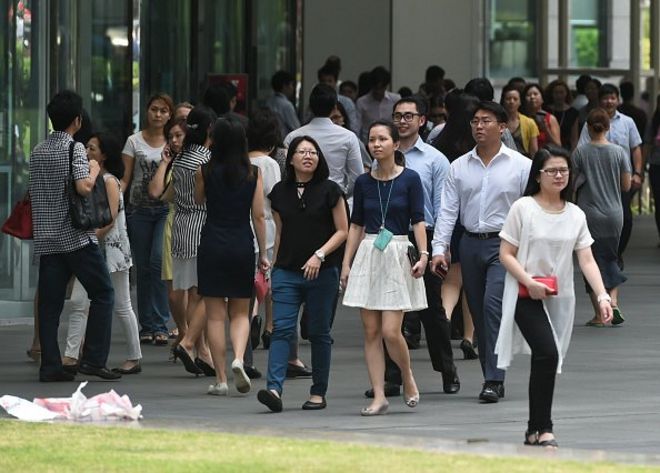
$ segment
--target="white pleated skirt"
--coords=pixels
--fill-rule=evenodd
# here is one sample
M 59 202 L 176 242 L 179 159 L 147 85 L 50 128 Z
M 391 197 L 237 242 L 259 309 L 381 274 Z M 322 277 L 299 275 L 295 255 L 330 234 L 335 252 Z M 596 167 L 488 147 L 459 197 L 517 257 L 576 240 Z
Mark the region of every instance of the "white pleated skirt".
M 411 274 L 411 266 L 407 254 L 407 250 L 412 244 L 405 235 L 395 235 L 383 252 L 373 245 L 376 235 L 372 234 L 367 234 L 358 248 L 349 276 L 347 286 L 345 290 L 343 302 L 345 306 L 381 311 L 386 310 L 410 312 L 424 309 L 428 307 L 423 278 L 415 279 Z

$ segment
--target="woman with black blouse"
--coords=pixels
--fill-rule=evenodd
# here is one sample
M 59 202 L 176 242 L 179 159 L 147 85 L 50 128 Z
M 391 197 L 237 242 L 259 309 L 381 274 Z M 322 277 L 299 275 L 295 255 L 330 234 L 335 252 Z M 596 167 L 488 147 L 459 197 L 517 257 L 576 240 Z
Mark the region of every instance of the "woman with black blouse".
M 266 389 L 259 391 L 257 399 L 275 413 L 282 410 L 282 389 L 288 365 L 290 338 L 295 337 L 300 306 L 305 304 L 310 317 L 308 321 L 312 360 L 312 383 L 309 400 L 302 405 L 303 410 L 317 410 L 325 408 L 331 356 L 331 319 L 339 282 L 339 269 L 342 259 L 342 252 L 338 251 L 347 238 L 348 220 L 345 201 L 340 187 L 329 179 L 329 169 L 317 142 L 308 136 L 294 138 L 289 145 L 286 162 L 286 178 L 274 186 L 269 196 L 276 227 L 274 254 L 274 267 L 271 277 L 273 308 L 273 329 L 269 354 Z
M 419 394 L 411 368 L 409 353 L 401 331 L 404 312 L 418 311 L 427 307 L 425 288 L 422 278 L 428 263 L 429 253 L 421 250 L 417 256 L 408 235 L 411 225 L 418 248 L 427 248 L 421 178 L 415 171 L 404 167 L 404 156 L 399 150 L 399 131 L 391 122 L 377 121 L 370 126 L 368 146 L 371 155 L 379 165 L 369 173 L 359 176 L 355 183 L 353 209 L 348 239 L 341 272 L 341 281 L 345 289 L 343 305 L 360 308 L 365 334 L 365 358 L 374 396 L 372 403 L 361 411 L 361 416 L 385 415 L 389 404 L 384 395 L 384 378 L 385 364 L 383 346 L 384 339 L 390 358 L 399 366 L 403 380 L 405 405 L 415 408 L 419 401 Z

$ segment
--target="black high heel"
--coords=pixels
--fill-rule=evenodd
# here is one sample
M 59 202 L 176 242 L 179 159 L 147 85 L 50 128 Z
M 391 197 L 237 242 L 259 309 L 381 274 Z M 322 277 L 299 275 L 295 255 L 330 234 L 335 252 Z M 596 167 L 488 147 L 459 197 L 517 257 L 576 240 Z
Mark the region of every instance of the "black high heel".
M 202 370 L 203 374 L 208 377 L 215 377 L 216 373 L 215 369 L 203 360 L 198 357 L 196 358 L 195 358 L 194 362 L 197 367 Z
M 464 359 L 469 360 L 478 359 L 478 356 L 474 349 L 473 345 L 469 340 L 463 339 L 460 345 L 460 349 L 462 350 L 464 355 Z
M 172 349 L 173 357 L 180 359 L 184 365 L 185 369 L 190 373 L 197 375 L 205 374 L 203 372 L 195 363 L 184 348 L 180 345 L 178 345 Z

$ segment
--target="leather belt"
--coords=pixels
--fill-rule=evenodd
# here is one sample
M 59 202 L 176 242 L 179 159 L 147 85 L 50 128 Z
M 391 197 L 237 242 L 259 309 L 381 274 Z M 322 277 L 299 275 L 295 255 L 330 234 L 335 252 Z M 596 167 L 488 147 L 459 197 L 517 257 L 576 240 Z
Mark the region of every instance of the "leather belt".
M 464 234 L 469 237 L 481 240 L 493 239 L 494 238 L 499 238 L 499 232 L 476 233 L 475 233 L 465 231 Z

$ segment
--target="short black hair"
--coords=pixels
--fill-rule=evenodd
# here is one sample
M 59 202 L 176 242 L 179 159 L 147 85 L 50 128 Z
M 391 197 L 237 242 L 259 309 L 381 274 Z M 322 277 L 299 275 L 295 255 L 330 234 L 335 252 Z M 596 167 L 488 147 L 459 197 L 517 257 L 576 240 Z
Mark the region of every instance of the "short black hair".
M 125 168 L 122 158 L 122 144 L 116 135 L 108 132 L 100 132 L 98 133 L 91 133 L 90 140 L 94 138 L 98 139 L 100 152 L 105 155 L 106 159 L 104 162 L 104 166 L 107 171 L 112 174 L 118 179 L 123 179 Z
M 586 74 L 581 74 L 577 79 L 575 83 L 577 92 L 580 94 L 584 94 L 585 88 L 587 84 L 592 80 L 591 76 Z
M 217 120 L 217 116 L 213 109 L 204 105 L 200 105 L 191 110 L 186 119 L 186 133 L 183 146 L 186 147 L 193 144 L 199 145 L 203 145 L 206 141 L 209 135 L 209 128 L 213 126 L 214 122 Z
M 541 149 L 533 156 L 528 181 L 523 196 L 532 196 L 540 192 L 540 185 L 537 179 L 539 178 L 541 170 L 547 161 L 554 157 L 565 158 L 569 172 L 569 180 L 567 186 L 560 191 L 560 198 L 565 201 L 570 201 L 572 194 L 572 186 L 573 182 L 572 169 L 573 168 L 572 161 L 569 151 L 559 146 L 548 144 Z
M 406 86 L 404 86 L 400 88 L 399 89 L 397 92 L 402 98 L 406 98 L 409 97 L 413 95 L 413 93 L 412 89 Z
M 340 91 L 345 88 L 349 88 L 357 92 L 358 88 L 357 84 L 355 82 L 348 80 L 349 81 L 344 81 L 340 84 L 339 89 Z
M 426 69 L 425 76 L 425 82 L 427 83 L 431 82 L 440 81 L 444 79 L 445 74 L 445 70 L 441 67 L 437 65 L 431 65 Z
M 481 101 L 475 110 L 473 116 L 480 110 L 486 111 L 495 114 L 496 119 L 500 123 L 507 123 L 508 119 L 508 116 L 503 106 L 493 101 Z
M 90 116 L 87 111 L 83 108 L 81 112 L 81 128 L 73 135 L 73 139 L 86 145 L 89 140 L 93 136 L 94 132 L 94 127 Z
M 291 163 L 295 152 L 298 146 L 301 142 L 306 141 L 312 144 L 317 152 L 318 160 L 318 164 L 316 169 L 310 182 L 318 182 L 323 181 L 329 178 L 329 169 L 327 162 L 317 141 L 313 138 L 307 135 L 295 137 L 289 144 L 285 164 L 286 173 L 285 174 L 285 182 L 290 185 L 295 183 L 295 171 Z
M 295 82 L 295 77 L 290 73 L 286 71 L 282 70 L 275 72 L 271 78 L 271 85 L 272 89 L 276 92 L 281 92 L 286 85 Z
M 331 87 L 325 84 L 318 84 L 311 91 L 309 102 L 310 109 L 316 117 L 329 117 L 338 100 L 336 91 Z
M 317 73 L 317 77 L 319 81 L 321 80 L 322 76 L 332 76 L 336 82 L 337 79 L 338 81 L 338 70 L 334 67 L 326 63 L 322 67 L 318 69 Z
M 633 99 L 634 97 L 634 84 L 630 81 L 622 81 L 620 84 L 620 89 L 621 97 L 624 101 L 628 101 Z
M 251 114 L 246 134 L 248 142 L 248 151 L 265 151 L 275 147 L 281 143 L 281 136 L 279 122 L 277 116 L 269 109 L 264 107 L 256 110 Z
M 493 101 L 494 97 L 494 90 L 492 85 L 490 81 L 486 78 L 481 77 L 472 79 L 465 85 L 464 92 L 468 94 L 476 96 L 479 100 L 484 101 Z
M 418 95 L 409 95 L 411 96 L 403 97 L 397 101 L 394 105 L 392 110 L 394 111 L 400 104 L 405 103 L 410 103 L 415 105 L 419 114 L 425 116 L 427 115 L 427 107 L 426 102 L 423 98 Z
M 47 105 L 47 114 L 55 131 L 64 131 L 71 125 L 76 118 L 81 116 L 83 108 L 82 98 L 76 93 L 70 90 L 62 90 L 55 95 Z
M 221 83 L 215 83 L 209 85 L 203 94 L 202 103 L 213 110 L 215 114 L 219 116 L 229 112 L 230 110 L 230 102 L 231 98 L 229 95 L 227 87 Z
M 599 100 L 605 96 L 608 95 L 613 94 L 617 96 L 618 97 L 620 96 L 618 87 L 615 85 L 610 83 L 606 83 L 600 86 L 598 96 Z
M 391 75 L 389 71 L 385 67 L 381 66 L 377 66 L 370 72 L 371 84 L 372 88 L 375 87 L 381 87 L 389 85 L 391 81 Z

